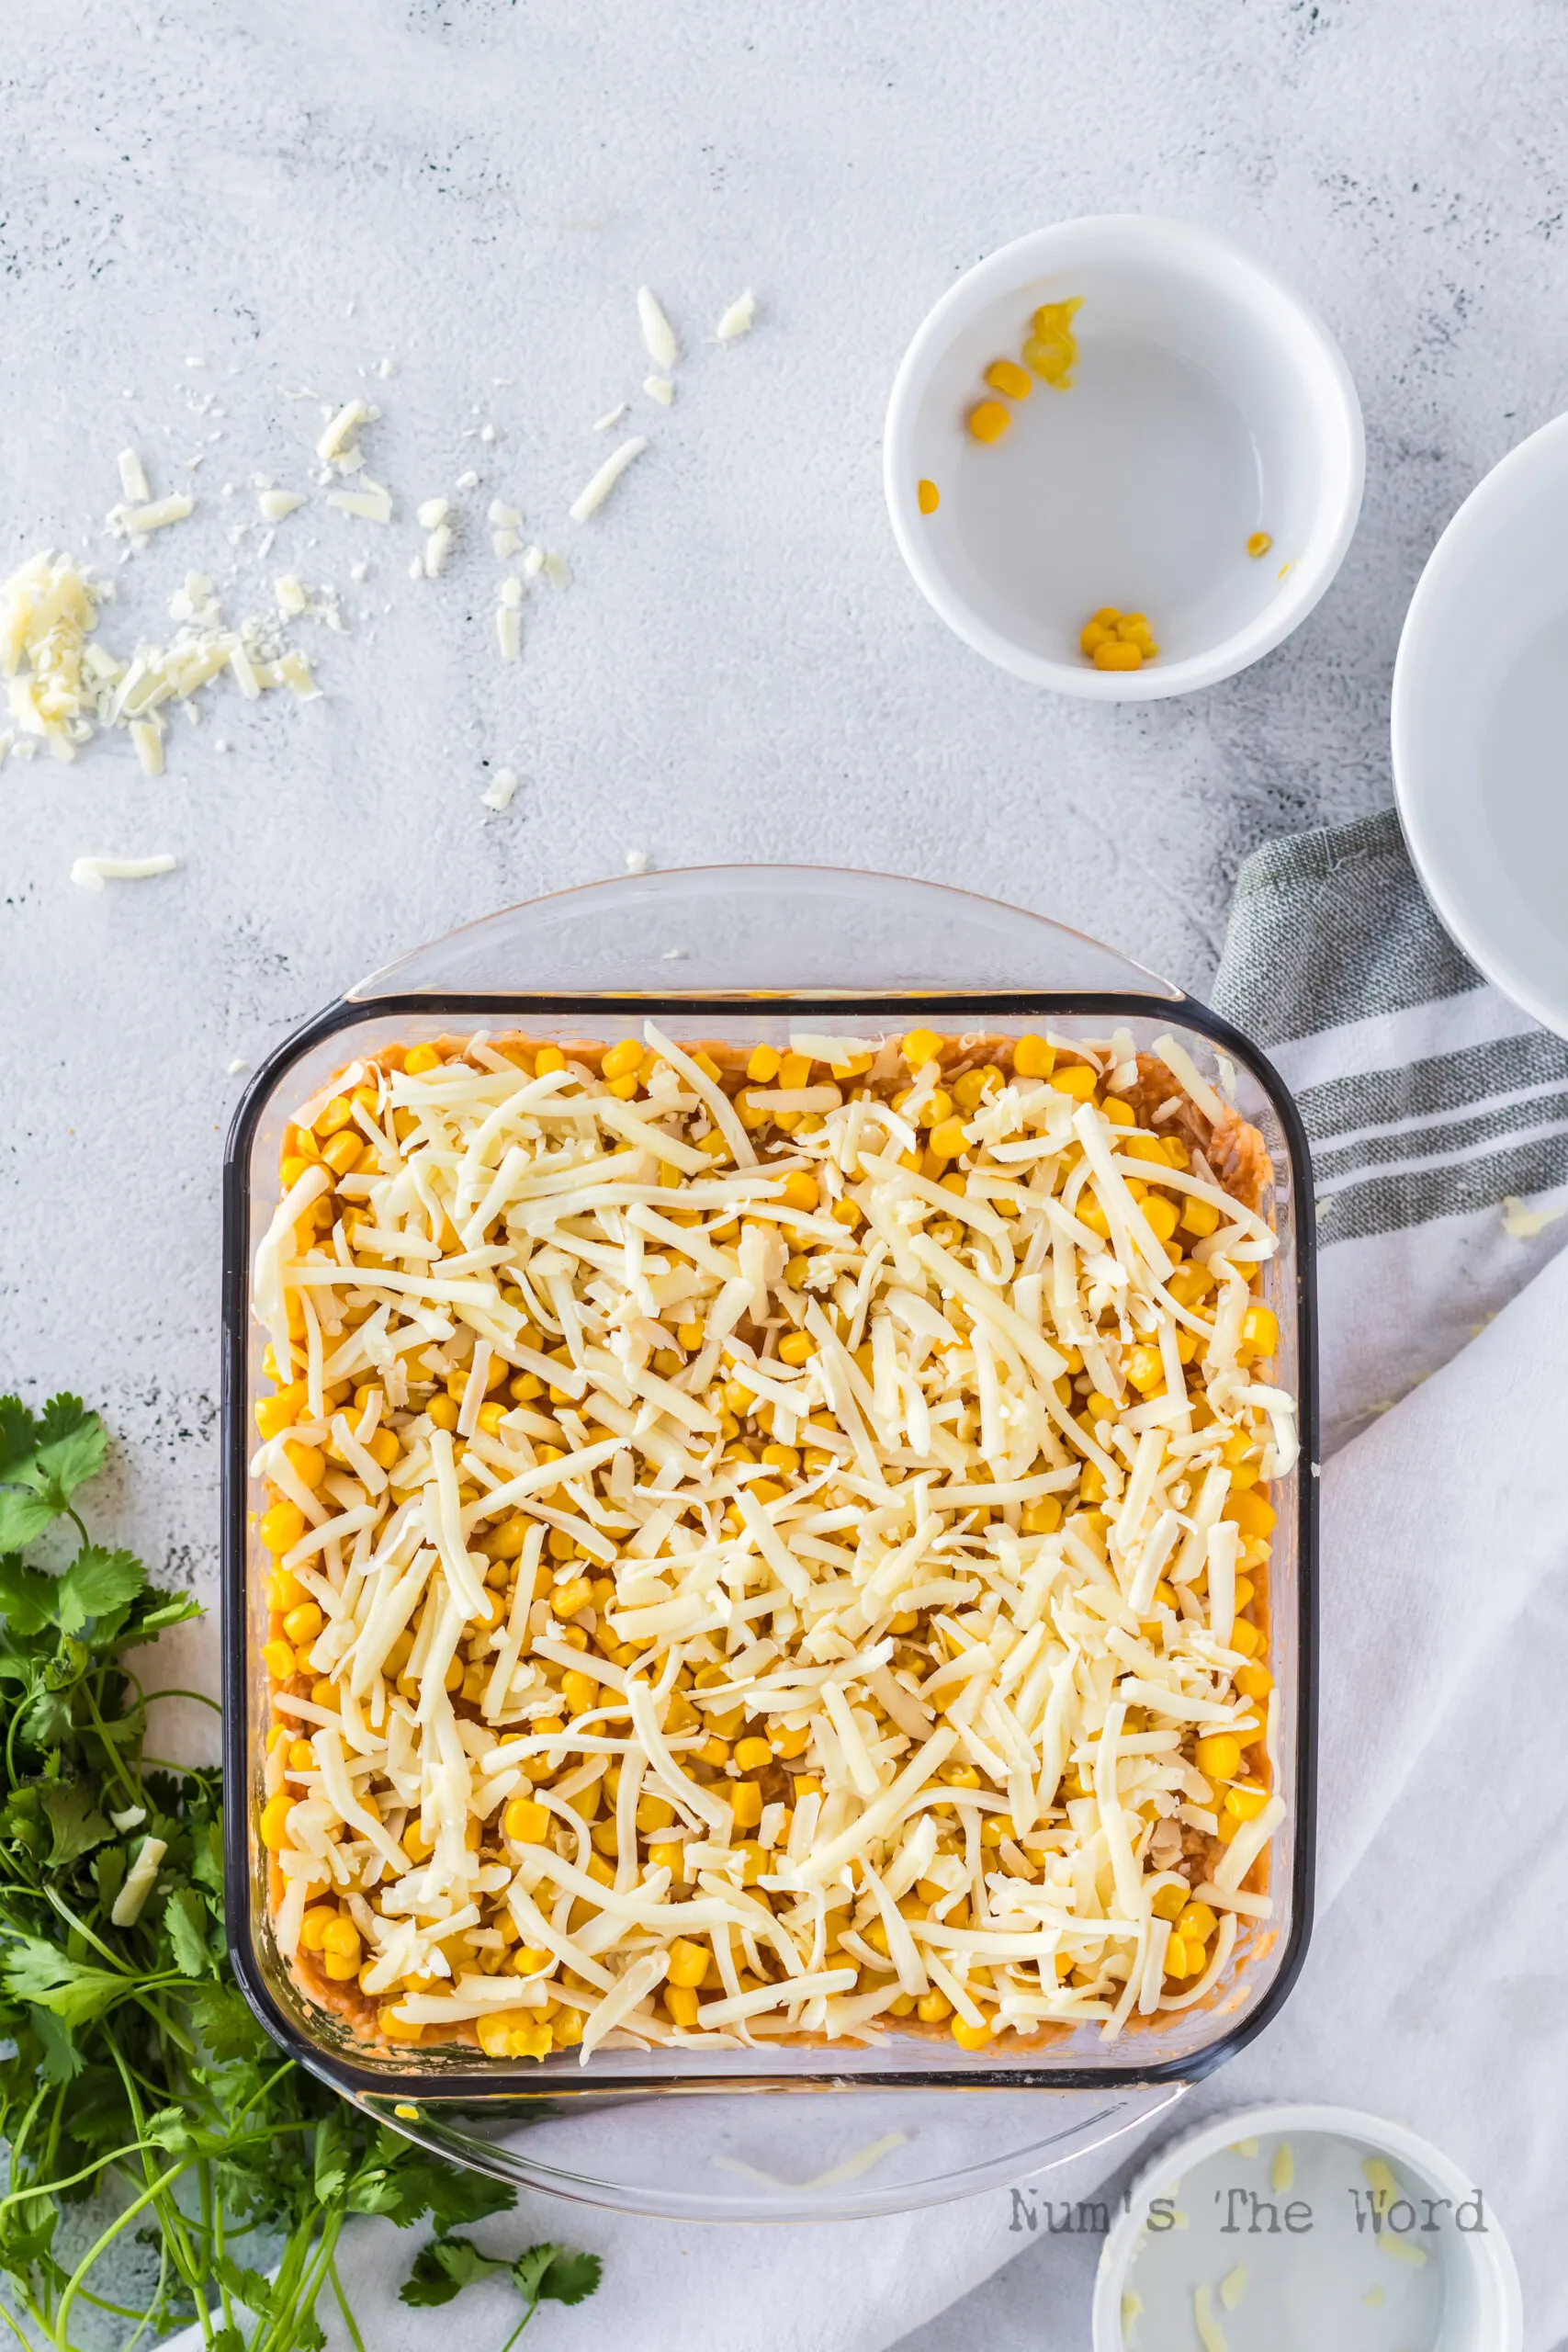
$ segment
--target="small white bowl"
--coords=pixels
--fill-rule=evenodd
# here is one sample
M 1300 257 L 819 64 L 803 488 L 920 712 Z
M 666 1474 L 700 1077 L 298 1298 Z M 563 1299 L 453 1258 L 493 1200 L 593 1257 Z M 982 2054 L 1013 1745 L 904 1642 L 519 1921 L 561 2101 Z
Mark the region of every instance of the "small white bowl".
M 1511 999 L 1560 1035 L 1568 1036 L 1568 420 L 1566 414 L 1541 428 L 1506 457 L 1466 500 L 1438 541 L 1417 584 L 1402 634 L 1392 691 L 1393 777 L 1401 820 L 1414 862 L 1445 926 L 1483 972 Z
M 1237 2340 L 1218 2286 L 1239 2267 L 1236 2328 L 1247 2343 L 1321 2342 L 1352 2352 L 1395 2342 L 1412 2352 L 1522 2352 L 1524 2314 L 1517 2267 L 1486 2195 L 1442 2152 L 1399 2124 L 1353 2109 L 1315 2104 L 1265 2106 L 1233 2111 L 1164 2146 L 1130 2188 L 1101 2251 L 1092 2308 L 1092 2352 L 1187 2352 L 1196 2342 L 1193 2289 L 1207 2285 L 1220 2337 Z M 1403 2194 L 1374 2230 L 1362 2160 L 1383 2157 Z M 1124 2297 L 1141 2283 L 1143 2309 L 1124 2317 Z M 1280 2142 L 1291 2153 L 1290 2175 L 1272 2176 Z M 1213 2180 L 1199 2181 L 1199 2168 L 1228 2156 Z
M 1211 684 L 1237 672 L 1279 644 L 1318 602 L 1342 561 L 1359 512 L 1365 460 L 1361 412 L 1347 365 L 1328 331 L 1289 288 L 1223 238 L 1187 223 L 1137 214 L 1078 219 L 1032 232 L 982 261 L 950 289 L 918 330 L 894 380 L 885 435 L 884 481 L 897 546 L 926 598 L 957 635 L 996 664 L 1027 680 L 1094 700 L 1153 700 Z M 1020 358 L 1036 306 L 1075 297 L 1079 361 L 1067 391 L 1037 381 L 999 441 L 982 445 L 966 427 L 991 361 Z M 1102 605 L 1146 613 L 1161 652 L 1136 673 L 1097 671 L 1078 649 L 1081 627 Z M 941 504 L 923 515 L 917 493 L 922 479 L 937 485 Z M 1248 557 L 1247 540 L 1262 531 L 1273 543 L 1262 558 Z

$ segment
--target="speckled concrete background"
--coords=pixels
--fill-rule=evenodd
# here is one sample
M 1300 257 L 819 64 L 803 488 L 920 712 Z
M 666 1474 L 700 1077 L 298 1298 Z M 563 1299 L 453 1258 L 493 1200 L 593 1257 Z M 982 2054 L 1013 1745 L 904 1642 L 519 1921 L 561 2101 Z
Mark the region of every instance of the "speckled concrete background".
M 102 557 L 118 449 L 135 443 L 163 492 L 199 452 L 197 515 L 122 570 L 112 636 L 156 628 L 188 564 L 212 572 L 237 618 L 280 568 L 344 588 L 352 633 L 320 639 L 321 703 L 257 712 L 221 688 L 199 730 L 175 722 L 166 778 L 142 780 L 122 737 L 77 762 L 0 770 L 1 1377 L 101 1398 L 120 1438 L 123 1515 L 151 1558 L 210 1590 L 215 1548 L 219 1154 L 241 1079 L 229 1075 L 386 955 L 517 898 L 616 871 L 633 844 L 660 863 L 795 858 L 874 865 L 964 885 L 1062 915 L 1191 984 L 1212 972 L 1236 863 L 1266 836 L 1385 802 L 1387 688 L 1404 602 L 1440 526 L 1483 470 L 1562 403 L 1568 364 L 1563 276 L 1568 43 L 1553 0 L 1000 0 L 940 6 L 461 0 L 259 0 L 244 14 L 201 0 L 63 0 L 6 47 L 0 205 L 0 562 L 51 544 Z M 941 628 L 899 567 L 879 500 L 878 436 L 888 380 L 908 336 L 938 292 L 986 250 L 1051 217 L 1141 207 L 1224 228 L 1296 283 L 1338 333 L 1366 405 L 1370 458 L 1363 524 L 1338 583 L 1293 641 L 1247 674 L 1192 700 L 1129 710 L 1065 703 L 992 673 Z M 319 412 L 281 388 L 346 399 L 384 355 L 396 363 L 366 450 L 402 518 L 386 532 L 300 510 L 265 562 L 225 530 L 254 514 L 253 472 L 303 488 Z M 500 493 L 572 556 L 575 585 L 531 599 L 520 666 L 496 661 L 485 499 Z M 592 421 L 626 396 L 656 442 L 596 525 L 574 535 L 562 510 L 605 449 Z M 449 576 L 412 582 L 412 507 L 474 465 L 483 481 Z M 669 415 L 642 400 L 632 288 L 659 288 L 690 353 Z M 76 854 L 171 849 L 179 873 L 89 898 L 66 879 Z M 750 341 L 716 350 L 711 323 L 748 282 L 763 308 Z M 503 817 L 479 799 L 500 763 L 525 779 Z

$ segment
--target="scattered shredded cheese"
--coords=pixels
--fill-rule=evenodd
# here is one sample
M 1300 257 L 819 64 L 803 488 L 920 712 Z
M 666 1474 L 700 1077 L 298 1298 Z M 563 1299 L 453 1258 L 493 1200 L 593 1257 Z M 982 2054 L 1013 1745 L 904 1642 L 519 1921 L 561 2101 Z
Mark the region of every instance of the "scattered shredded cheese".
M 136 880 L 152 877 L 175 870 L 179 863 L 172 854 L 160 854 L 135 859 L 105 856 L 82 856 L 73 861 L 69 876 L 73 883 L 93 890 L 102 890 L 108 880 Z
M 667 369 L 675 363 L 679 356 L 679 348 L 673 330 L 659 300 L 647 286 L 637 288 L 637 304 L 641 330 L 648 355 L 659 368 Z
M 502 767 L 497 770 L 491 784 L 480 797 L 485 807 L 498 813 L 503 811 L 509 807 L 517 788 L 518 778 L 514 771 L 508 767 Z
M 578 524 L 586 521 L 600 508 L 623 473 L 648 447 L 646 436 L 637 435 L 623 442 L 593 474 L 569 509 L 570 517 Z
M 750 332 L 755 322 L 756 311 L 756 299 L 752 289 L 747 288 L 722 313 L 716 329 L 716 340 L 723 341 L 737 339 Z

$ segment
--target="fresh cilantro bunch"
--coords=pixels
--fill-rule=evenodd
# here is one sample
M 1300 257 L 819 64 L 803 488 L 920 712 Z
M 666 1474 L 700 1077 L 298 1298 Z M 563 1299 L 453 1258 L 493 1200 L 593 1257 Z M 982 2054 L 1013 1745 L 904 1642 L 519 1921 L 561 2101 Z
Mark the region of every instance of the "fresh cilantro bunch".
M 161 1633 L 200 1613 L 192 1598 L 151 1587 L 140 1560 L 92 1542 L 73 1498 L 103 1465 L 107 1438 L 99 1416 L 62 1395 L 36 1418 L 14 1396 L 0 1397 L 0 2140 L 9 2144 L 9 2191 L 0 2199 L 0 2312 L 20 2337 L 73 2352 L 73 2324 L 84 2306 L 159 2335 L 196 2319 L 209 2352 L 315 2352 L 325 2341 L 316 2305 L 330 2287 L 357 2352 L 366 2350 L 336 2271 L 335 2245 L 350 2213 L 382 2214 L 404 2228 L 429 2215 L 437 2234 L 417 2259 L 406 2300 L 440 2302 L 491 2269 L 509 2269 L 531 2315 L 544 2296 L 574 2302 L 597 2285 L 598 2261 L 547 2245 L 496 2266 L 451 2231 L 512 2205 L 513 2192 L 485 2176 L 457 2170 L 363 2116 L 277 2052 L 228 1976 L 222 1896 L 221 1772 L 166 1764 L 145 1752 L 149 1697 L 136 1668 Z M 105 2300 L 91 2283 L 105 2255 L 130 2232 L 148 2249 L 156 2276 L 143 2310 Z M 72 2266 L 60 2249 L 67 2210 L 88 2205 L 96 2233 Z M 58 1574 L 21 1557 L 43 1537 L 57 1555 L 78 1544 Z

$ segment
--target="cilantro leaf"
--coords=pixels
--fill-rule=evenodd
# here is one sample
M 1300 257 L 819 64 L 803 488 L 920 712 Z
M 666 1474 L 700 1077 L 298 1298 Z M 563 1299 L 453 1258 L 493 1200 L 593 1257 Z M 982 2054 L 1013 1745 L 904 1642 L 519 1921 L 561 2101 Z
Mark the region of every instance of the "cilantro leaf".
M 259 2271 L 237 2262 L 225 2255 L 214 2264 L 215 2274 L 230 2294 L 256 2318 L 271 2317 L 275 2302 L 275 2283 Z
M 574 2305 L 596 2290 L 601 2279 L 603 2265 L 598 2255 L 558 2246 L 548 2249 L 551 2256 L 540 2278 L 537 2291 L 538 2300 L 555 2300 L 565 2305 Z
M 58 1947 L 39 1937 L 14 1934 L 0 1953 L 0 1984 L 10 1996 L 48 2010 L 69 2025 L 83 2026 L 96 2018 L 131 1988 L 131 1980 L 122 1974 L 76 1962 Z
M 513 2281 L 532 2311 L 541 2300 L 554 2300 L 573 2305 L 596 2290 L 603 2267 L 598 2256 L 576 2252 L 553 2243 L 544 2242 L 529 2247 L 509 2266 Z
M 12 1482 L 31 1464 L 41 1430 L 30 1410 L 16 1395 L 0 1396 L 0 1482 Z
M 31 2022 L 43 2052 L 39 2071 L 43 2080 L 54 2085 L 67 2085 L 82 2073 L 84 2062 L 68 2025 L 45 2009 L 37 2009 Z
M 17 1552 L 37 1540 L 66 1507 L 39 1494 L 16 1487 L 0 1487 L 0 1551 Z
M 103 1619 L 132 1600 L 146 1585 L 146 1569 L 127 1549 L 107 1550 L 89 1544 L 82 1548 L 61 1578 L 58 1602 L 60 1624 L 66 1633 L 77 1633 L 89 1620 Z
M 0 1554 L 0 1613 L 4 1614 L 13 1634 L 25 1639 L 53 1622 L 59 1589 L 54 1579 L 24 1563 L 15 1550 Z M 0 1503 L 12 1498 L 0 1495 Z
M 109 1824 L 97 1813 L 89 1785 L 80 1781 L 47 1787 L 40 1799 L 51 1826 L 51 1843 L 48 1860 L 52 1866 L 72 1863 L 93 1848 L 105 1842 L 112 1834 Z
M 191 1996 L 190 2019 L 203 2047 L 216 2064 L 242 2058 L 253 2058 L 271 2047 L 244 1999 L 231 1984 L 220 1983 L 204 1985 Z
M 107 1451 L 107 1432 L 97 1413 L 86 1409 L 79 1397 L 63 1393 L 49 1400 L 39 1426 L 39 1437 L 34 1454 L 35 1476 L 41 1488 L 59 1498 L 58 1508 L 63 1510 L 73 1493 L 102 1468 Z
M 191 1886 L 181 1886 L 169 1894 L 163 1917 L 176 1964 L 184 1975 L 196 1979 L 212 1973 L 213 1963 L 206 1935 L 206 1911 L 200 1897 Z
M 400 2300 L 412 2307 L 436 2307 L 449 2302 L 467 2286 L 490 2274 L 508 2268 L 504 2263 L 491 2260 L 465 2238 L 453 2237 L 434 2240 L 416 2256 L 410 2276 L 400 2290 Z

